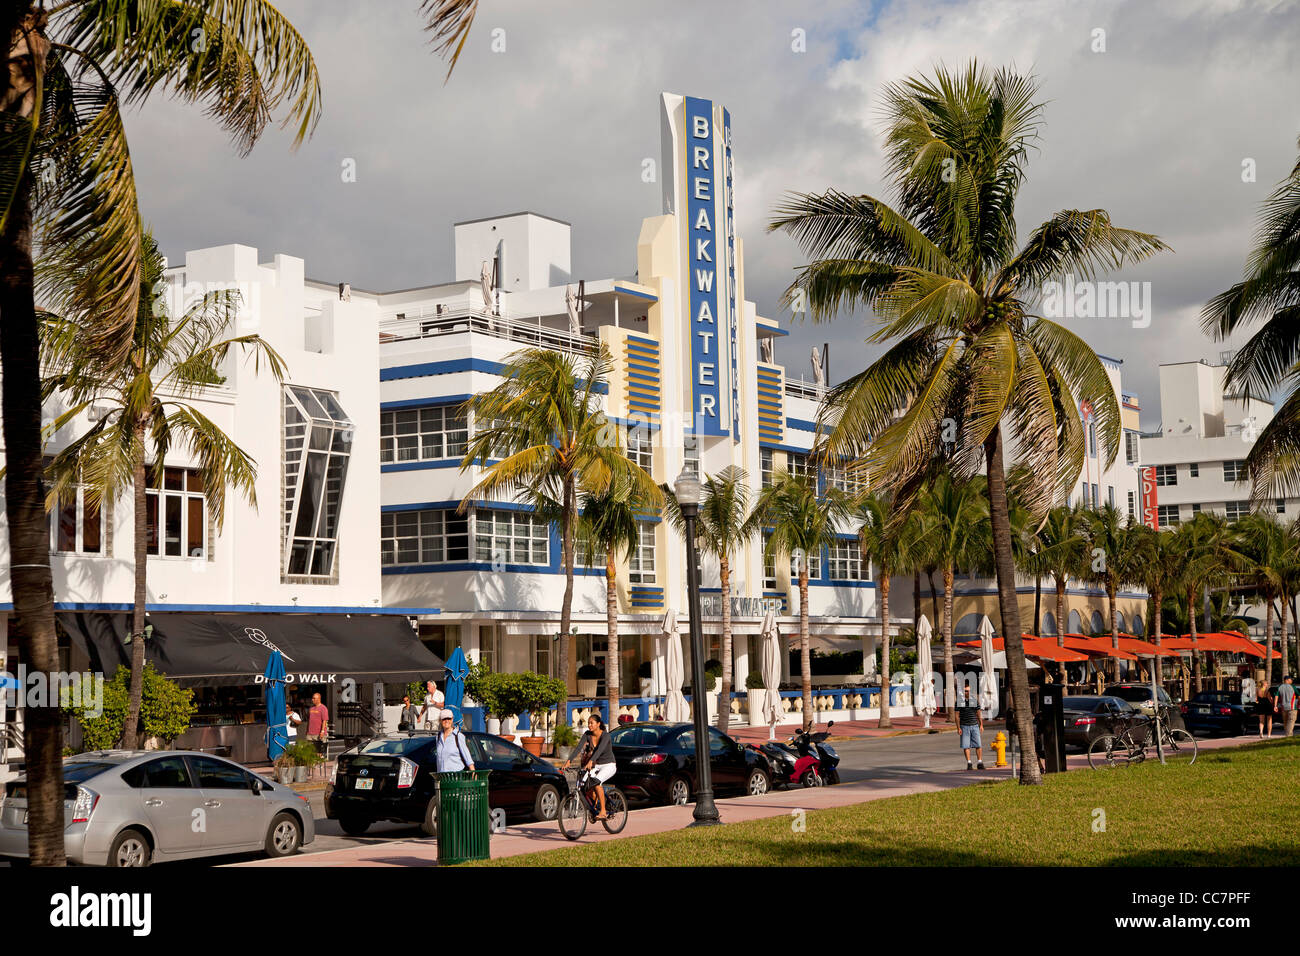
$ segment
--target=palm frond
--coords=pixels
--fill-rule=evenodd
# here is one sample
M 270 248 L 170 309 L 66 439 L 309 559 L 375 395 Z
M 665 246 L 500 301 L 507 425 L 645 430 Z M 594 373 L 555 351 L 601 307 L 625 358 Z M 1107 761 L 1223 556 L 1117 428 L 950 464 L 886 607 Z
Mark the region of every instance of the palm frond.
M 478 0 L 423 0 L 420 11 L 427 21 L 426 29 L 434 35 L 432 40 L 438 53 L 449 61 L 448 71 L 444 83 L 449 80 L 462 52 L 477 11 Z

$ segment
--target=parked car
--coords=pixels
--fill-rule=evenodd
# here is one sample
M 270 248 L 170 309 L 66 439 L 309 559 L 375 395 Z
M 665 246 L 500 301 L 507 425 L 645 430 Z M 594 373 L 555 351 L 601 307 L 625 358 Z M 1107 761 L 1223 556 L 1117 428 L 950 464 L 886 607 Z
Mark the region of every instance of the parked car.
M 1119 697 L 1150 718 L 1154 714 L 1154 707 L 1152 701 L 1152 689 L 1150 683 L 1138 682 L 1126 682 L 1106 686 L 1103 695 Z M 1160 703 L 1169 709 L 1170 723 L 1173 728 L 1185 729 L 1178 709 L 1163 687 L 1157 687 Z
M 374 738 L 341 754 L 325 792 L 326 818 L 337 819 L 346 834 L 361 835 L 376 821 L 418 824 L 427 835 L 436 835 L 436 732 L 400 732 Z M 480 733 L 464 733 L 476 770 L 488 770 L 489 807 L 506 811 L 507 818 L 525 816 L 539 820 L 554 820 L 567 786 L 564 774 L 551 764 L 496 736 Z
M 305 797 L 221 757 L 192 751 L 121 751 L 91 752 L 64 761 L 65 850 L 69 862 L 80 864 L 142 867 L 154 862 L 259 851 L 273 857 L 289 856 L 314 840 L 313 815 Z M 26 777 L 7 782 L 0 814 L 0 855 L 17 861 L 28 858 L 28 811 Z
M 623 725 L 609 732 L 618 768 L 613 781 L 633 801 L 685 805 L 698 789 L 694 724 L 688 723 L 641 722 Z M 772 769 L 767 757 L 757 750 L 743 746 L 733 738 L 710 726 L 709 731 L 711 779 L 715 794 L 762 794 L 772 789 Z
M 1068 696 L 1063 699 L 1065 744 L 1067 749 L 1087 750 L 1097 736 L 1121 733 L 1138 713 L 1127 701 L 1115 696 Z
M 1180 705 L 1180 712 L 1187 729 L 1196 734 L 1225 734 L 1231 736 L 1239 736 L 1256 723 L 1243 704 L 1240 691 L 1211 691 L 1198 692 L 1191 700 Z

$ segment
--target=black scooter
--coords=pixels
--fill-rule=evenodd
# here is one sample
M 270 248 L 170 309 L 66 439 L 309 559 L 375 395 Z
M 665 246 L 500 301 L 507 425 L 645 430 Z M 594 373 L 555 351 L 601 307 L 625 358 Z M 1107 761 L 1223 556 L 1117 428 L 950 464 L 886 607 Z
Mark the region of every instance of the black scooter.
M 833 719 L 828 723 L 825 731 L 811 732 L 800 730 L 790 739 L 790 744 L 799 755 L 815 757 L 818 761 L 818 774 L 825 785 L 839 784 L 840 780 L 837 767 L 840 761 L 839 755 L 827 741 L 834 723 Z

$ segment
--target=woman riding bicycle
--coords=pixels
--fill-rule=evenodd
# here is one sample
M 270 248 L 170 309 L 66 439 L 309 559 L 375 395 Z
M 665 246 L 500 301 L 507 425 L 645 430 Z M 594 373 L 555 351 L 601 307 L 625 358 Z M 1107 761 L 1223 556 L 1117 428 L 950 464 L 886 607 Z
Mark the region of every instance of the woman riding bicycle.
M 597 820 L 607 820 L 606 802 L 603 784 L 615 775 L 617 768 L 610 740 L 604 724 L 599 715 L 593 714 L 588 719 L 588 730 L 581 737 L 579 755 L 579 767 L 590 771 L 591 777 L 595 780 L 600 809 Z M 571 761 L 567 759 L 560 769 L 567 769 Z

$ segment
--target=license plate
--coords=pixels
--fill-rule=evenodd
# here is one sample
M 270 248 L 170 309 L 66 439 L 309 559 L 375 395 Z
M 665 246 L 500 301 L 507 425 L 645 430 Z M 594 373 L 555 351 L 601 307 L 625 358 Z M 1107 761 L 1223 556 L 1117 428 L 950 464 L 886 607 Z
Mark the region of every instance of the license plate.
M 374 779 L 359 779 L 355 781 L 355 789 L 360 790 L 369 790 L 373 788 Z
M 1196 713 L 1203 715 L 1208 715 L 1210 712 L 1210 708 L 1207 706 L 1197 706 L 1196 709 Z

